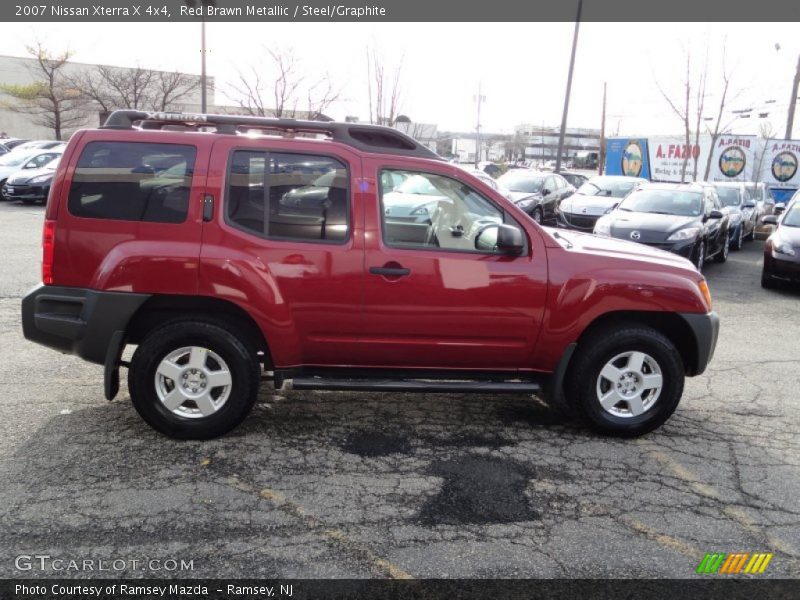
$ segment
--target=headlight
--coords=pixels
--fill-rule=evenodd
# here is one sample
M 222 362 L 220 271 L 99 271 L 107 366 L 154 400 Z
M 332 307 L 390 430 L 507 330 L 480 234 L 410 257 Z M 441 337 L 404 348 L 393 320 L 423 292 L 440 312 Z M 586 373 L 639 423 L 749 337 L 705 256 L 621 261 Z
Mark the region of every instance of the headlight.
M 524 209 L 530 206 L 534 203 L 535 198 L 528 196 L 516 202 L 517 206 Z
M 678 241 L 691 239 L 695 238 L 700 230 L 700 227 L 691 227 L 679 230 L 674 233 L 667 238 L 668 241 Z
M 596 223 L 594 229 L 594 234 L 599 235 L 606 236 L 610 236 L 611 219 L 605 217 L 601 217 Z
M 772 247 L 774 252 L 790 256 L 794 256 L 795 252 L 794 248 L 786 241 L 773 241 Z
M 49 181 L 52 177 L 52 175 L 41 175 L 30 179 L 28 183 L 33 184 L 45 183 L 45 182 Z
M 417 216 L 428 215 L 429 213 L 428 207 L 422 206 L 413 210 L 410 214 L 414 216 Z

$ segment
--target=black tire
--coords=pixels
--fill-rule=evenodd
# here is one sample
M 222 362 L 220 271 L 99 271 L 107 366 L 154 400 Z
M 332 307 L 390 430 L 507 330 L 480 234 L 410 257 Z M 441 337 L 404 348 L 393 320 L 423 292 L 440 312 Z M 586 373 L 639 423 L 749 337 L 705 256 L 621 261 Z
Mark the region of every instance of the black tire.
M 780 286 L 779 282 L 774 279 L 769 273 L 762 269 L 761 282 L 761 287 L 765 289 L 769 289 L 771 290 L 779 288 Z
M 532 216 L 533 220 L 539 224 L 543 224 L 543 215 L 542 211 L 540 207 L 535 207 L 531 213 L 531 218 Z
M 150 332 L 135 351 L 128 373 L 128 387 L 135 408 L 142 418 L 155 429 L 170 437 L 178 439 L 209 439 L 225 434 L 239 424 L 250 412 L 257 398 L 260 379 L 260 367 L 256 351 L 247 341 L 247 337 L 238 333 L 236 328 L 229 324 L 186 319 L 170 322 Z M 159 398 L 156 388 L 156 371 L 164 358 L 177 349 L 192 346 L 208 349 L 219 356 L 227 366 L 232 381 L 227 399 L 218 410 L 209 416 L 189 417 L 176 414 L 166 407 Z
M 744 233 L 744 225 L 742 224 L 739 228 L 738 235 L 735 236 L 735 240 L 730 242 L 730 249 L 736 251 L 740 251 L 743 246 L 743 242 L 745 238 Z
M 633 323 L 625 323 L 599 330 L 580 343 L 578 350 L 570 366 L 564 387 L 566 399 L 574 410 L 587 421 L 594 430 L 602 434 L 620 437 L 634 437 L 648 433 L 663 424 L 674 412 L 682 395 L 685 377 L 684 365 L 679 352 L 668 338 L 654 329 Z M 658 396 L 649 408 L 637 416 L 616 416 L 602 407 L 598 395 L 600 373 L 609 361 L 624 352 L 642 352 L 654 359 L 660 369 L 663 383 Z
M 706 248 L 705 241 L 701 240 L 698 245 L 694 253 L 695 257 L 693 261 L 698 271 L 701 272 L 705 262 L 706 256 Z
M 721 264 L 727 262 L 730 246 L 727 232 L 725 234 L 725 238 L 723 242 L 722 247 L 717 253 L 714 257 L 714 261 Z

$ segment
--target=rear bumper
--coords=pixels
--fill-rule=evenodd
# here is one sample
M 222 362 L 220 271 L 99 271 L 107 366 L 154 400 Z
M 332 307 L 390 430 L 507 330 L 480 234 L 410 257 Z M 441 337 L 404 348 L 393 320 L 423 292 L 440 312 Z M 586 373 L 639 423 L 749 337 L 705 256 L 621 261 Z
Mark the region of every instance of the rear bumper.
M 692 376 L 702 374 L 705 370 L 713 357 L 718 338 L 720 322 L 719 317 L 716 312 L 712 311 L 706 314 L 692 313 L 679 313 L 679 316 L 687 323 L 693 334 L 695 344 L 696 356 L 696 363 L 688 374 Z
M 22 320 L 23 332 L 26 339 L 65 353 L 74 354 L 90 362 L 105 364 L 109 348 L 115 353 L 116 348 L 111 348 L 116 333 L 124 333 L 128 323 L 135 312 L 150 296 L 145 294 L 110 292 L 79 288 L 40 285 L 29 292 L 22 300 Z

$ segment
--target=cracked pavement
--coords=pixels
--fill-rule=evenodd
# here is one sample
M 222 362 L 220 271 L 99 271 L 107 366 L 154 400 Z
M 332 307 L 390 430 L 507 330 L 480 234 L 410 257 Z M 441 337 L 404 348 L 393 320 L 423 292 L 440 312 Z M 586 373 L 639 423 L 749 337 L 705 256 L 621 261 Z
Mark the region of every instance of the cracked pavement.
M 43 554 L 66 559 L 192 559 L 191 577 L 315 578 L 336 577 L 647 577 L 690 578 L 706 552 L 775 552 L 764 577 L 800 577 L 800 356 L 800 290 L 764 291 L 759 286 L 762 241 L 751 242 L 724 265 L 710 264 L 705 270 L 723 326 L 715 357 L 707 373 L 689 380 L 675 416 L 661 429 L 639 440 L 604 439 L 559 416 L 534 398 L 520 396 L 299 392 L 276 396 L 267 384 L 251 417 L 230 435 L 208 442 L 175 442 L 151 430 L 132 409 L 125 385 L 114 403 L 102 398 L 102 368 L 25 341 L 20 328 L 20 297 L 38 281 L 43 208 L 0 203 L 0 230 L 4 247 L 0 286 L 0 541 L 0 577 L 85 577 L 91 572 L 15 571 L 15 555 Z M 106 577 L 172 577 L 175 572 L 126 570 L 101 573 Z

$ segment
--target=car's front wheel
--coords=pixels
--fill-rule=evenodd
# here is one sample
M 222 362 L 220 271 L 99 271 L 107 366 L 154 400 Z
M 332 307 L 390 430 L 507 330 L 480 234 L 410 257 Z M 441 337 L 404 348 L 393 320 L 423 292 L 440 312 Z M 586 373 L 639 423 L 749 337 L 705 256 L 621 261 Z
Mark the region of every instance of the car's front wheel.
M 533 220 L 540 224 L 542 224 L 543 220 L 543 216 L 542 209 L 539 207 L 535 207 L 537 208 L 534 208 L 531 214 Z
M 706 254 L 706 247 L 705 243 L 702 239 L 698 244 L 697 248 L 695 251 L 695 258 L 694 263 L 698 271 L 702 271 L 705 262 Z
M 669 339 L 654 329 L 634 323 L 600 330 L 580 344 L 565 385 L 566 397 L 570 404 L 596 430 L 605 434 L 623 437 L 632 437 L 647 433 L 663 424 L 676 409 L 683 391 L 685 375 L 683 362 L 678 351 Z
M 236 329 L 223 324 L 194 320 L 181 320 L 168 323 L 147 335 L 135 352 L 128 372 L 128 386 L 134 406 L 143 419 L 155 429 L 171 437 L 181 439 L 207 439 L 219 436 L 231 430 L 249 414 L 256 400 L 260 378 L 260 371 L 256 353 L 246 342 L 246 336 L 237 334 Z
M 738 231 L 734 236 L 734 239 L 730 242 L 732 250 L 737 251 L 742 249 L 745 236 L 744 235 L 744 226 L 743 224 L 739 226 Z

